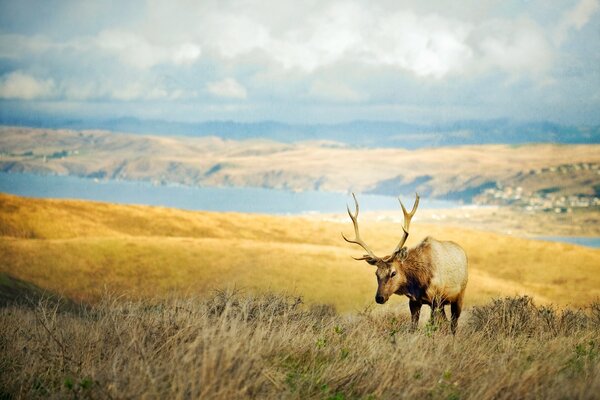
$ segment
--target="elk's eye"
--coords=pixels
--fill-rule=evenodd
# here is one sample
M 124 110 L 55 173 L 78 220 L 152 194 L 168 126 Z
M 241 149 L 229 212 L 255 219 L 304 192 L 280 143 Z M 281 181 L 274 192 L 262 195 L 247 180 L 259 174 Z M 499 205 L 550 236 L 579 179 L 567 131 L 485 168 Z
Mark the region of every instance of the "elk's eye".
M 392 277 L 396 276 L 397 272 L 396 271 L 392 271 L 391 276 Z

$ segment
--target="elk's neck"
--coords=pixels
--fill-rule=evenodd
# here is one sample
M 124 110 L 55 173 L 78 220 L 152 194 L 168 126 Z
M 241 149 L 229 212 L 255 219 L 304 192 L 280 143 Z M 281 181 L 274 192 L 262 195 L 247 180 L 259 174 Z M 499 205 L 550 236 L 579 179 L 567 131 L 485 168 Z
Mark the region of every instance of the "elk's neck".
M 412 298 L 420 298 L 429 285 L 431 281 L 433 273 L 427 251 L 426 252 L 421 245 L 409 250 L 406 258 L 402 263 L 400 267 L 406 278 L 406 284 L 401 289 L 402 292 Z

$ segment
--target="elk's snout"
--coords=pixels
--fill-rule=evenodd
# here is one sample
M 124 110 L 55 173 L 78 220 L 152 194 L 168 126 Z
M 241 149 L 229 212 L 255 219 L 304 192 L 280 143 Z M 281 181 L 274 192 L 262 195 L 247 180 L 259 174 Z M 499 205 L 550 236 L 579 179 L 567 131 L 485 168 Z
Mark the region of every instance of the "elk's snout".
M 380 295 L 377 295 L 376 294 L 375 299 L 378 304 L 383 304 L 385 303 L 385 299 L 384 297 Z

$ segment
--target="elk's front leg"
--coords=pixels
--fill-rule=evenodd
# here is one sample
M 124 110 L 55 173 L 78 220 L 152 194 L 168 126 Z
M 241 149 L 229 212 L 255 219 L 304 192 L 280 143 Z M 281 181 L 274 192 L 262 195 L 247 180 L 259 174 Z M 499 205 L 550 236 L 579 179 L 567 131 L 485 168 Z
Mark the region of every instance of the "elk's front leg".
M 461 295 L 457 301 L 451 303 L 451 330 L 453 335 L 455 335 L 456 334 L 457 324 L 461 313 L 462 307 L 463 298 L 461 293 Z
M 414 331 L 417 329 L 420 315 L 420 311 L 422 306 L 422 303 L 418 301 L 410 300 L 409 301 L 409 306 L 411 314 L 411 319 L 412 323 L 411 330 Z
M 431 308 L 430 325 L 434 326 L 436 325 L 439 327 L 440 324 L 448 320 L 444 308 L 443 304 L 438 300 L 435 299 L 432 301 Z

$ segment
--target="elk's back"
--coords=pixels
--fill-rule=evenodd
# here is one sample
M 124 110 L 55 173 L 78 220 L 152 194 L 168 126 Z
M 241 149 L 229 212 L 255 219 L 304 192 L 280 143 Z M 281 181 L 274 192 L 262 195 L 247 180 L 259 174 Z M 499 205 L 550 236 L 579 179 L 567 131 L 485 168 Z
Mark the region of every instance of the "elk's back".
M 432 276 L 428 294 L 431 299 L 434 296 L 442 296 L 449 301 L 454 301 L 462 294 L 466 286 L 468 277 L 467 268 L 467 258 L 465 252 L 458 244 L 448 241 L 438 241 L 431 238 L 426 238 L 430 245 L 430 256 L 432 271 Z

